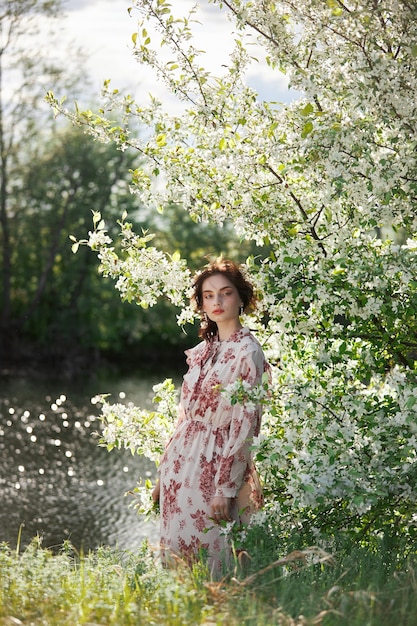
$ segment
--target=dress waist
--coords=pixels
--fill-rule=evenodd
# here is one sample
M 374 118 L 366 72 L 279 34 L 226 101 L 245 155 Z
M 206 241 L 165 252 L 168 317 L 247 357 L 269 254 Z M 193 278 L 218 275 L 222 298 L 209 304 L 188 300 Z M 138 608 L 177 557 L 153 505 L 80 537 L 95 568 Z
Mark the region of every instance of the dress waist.
M 216 425 L 201 418 L 185 418 L 179 425 L 176 432 L 173 437 L 172 442 L 176 446 L 181 440 L 180 449 L 182 454 L 185 449 L 189 450 L 197 446 L 199 454 L 203 454 L 206 460 L 210 462 L 213 457 L 215 449 L 217 454 L 221 454 L 224 447 L 229 438 L 230 424 L 216 426 Z
M 200 425 L 200 424 L 204 425 L 208 428 L 218 431 L 217 430 L 229 429 L 230 425 L 230 421 L 226 424 L 217 424 L 213 421 L 207 419 L 203 417 L 198 416 L 196 417 L 186 417 L 183 423 L 188 426 L 194 423 Z

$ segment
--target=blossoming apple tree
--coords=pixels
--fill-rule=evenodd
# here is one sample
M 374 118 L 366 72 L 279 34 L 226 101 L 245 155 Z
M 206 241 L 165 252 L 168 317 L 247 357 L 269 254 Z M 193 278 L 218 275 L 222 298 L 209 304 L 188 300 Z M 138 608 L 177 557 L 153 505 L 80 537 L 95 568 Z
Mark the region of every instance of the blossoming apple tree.
M 247 269 L 262 295 L 259 311 L 251 321 L 273 365 L 273 384 L 265 411 L 263 434 L 254 447 L 268 502 L 256 521 L 276 524 L 284 532 L 295 525 L 313 537 L 329 537 L 341 530 L 366 540 L 382 533 L 387 537 L 414 537 L 417 520 L 417 391 L 415 365 L 417 349 L 417 4 L 408 0 L 212 0 L 220 21 L 230 19 L 234 25 L 234 47 L 219 76 L 204 69 L 204 57 L 192 36 L 198 9 L 180 17 L 166 0 L 137 0 L 131 10 L 140 20 L 132 39 L 137 62 L 149 65 L 183 104 L 183 113 L 173 115 L 154 99 L 146 105 L 105 85 L 103 107 L 99 112 L 68 110 L 50 93 L 49 101 L 100 140 L 116 142 L 121 149 L 136 149 L 143 155 L 143 167 L 132 173 L 132 190 L 157 209 L 170 202 L 179 203 L 197 221 L 223 222 L 232 219 L 239 236 L 266 245 L 265 257 L 247 260 Z M 186 261 L 153 249 L 145 236 L 133 233 L 125 215 L 121 221 L 123 251 L 117 252 L 99 215 L 95 217 L 95 229 L 87 243 L 98 252 L 102 272 L 115 278 L 124 298 L 134 299 L 148 307 L 162 294 L 179 304 L 186 301 L 189 281 Z M 246 75 L 255 55 L 268 63 L 271 72 L 283 73 L 300 97 L 285 105 L 266 101 L 247 84 Z M 143 424 L 144 413 L 138 410 L 119 420 L 116 406 L 104 404 L 109 445 L 129 443 L 124 436 L 133 420 Z M 248 390 L 225 390 L 241 401 Z M 115 124 L 111 117 L 116 110 L 123 113 L 123 122 Z M 192 313 L 184 306 L 180 322 L 190 321 Z M 136 126 L 146 129 L 137 138 Z

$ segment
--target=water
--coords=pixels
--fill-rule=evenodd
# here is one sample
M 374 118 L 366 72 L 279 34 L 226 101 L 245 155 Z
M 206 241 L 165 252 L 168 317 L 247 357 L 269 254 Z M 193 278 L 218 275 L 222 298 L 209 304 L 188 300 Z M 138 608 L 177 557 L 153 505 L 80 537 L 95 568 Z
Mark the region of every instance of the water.
M 90 382 L 75 384 L 21 378 L 0 382 L 0 541 L 6 541 L 13 547 L 17 545 L 20 530 L 22 548 L 36 535 L 41 535 L 43 546 L 58 549 L 67 538 L 77 548 L 86 551 L 105 545 L 134 550 L 146 537 L 153 543 L 157 542 L 157 523 L 143 520 L 129 505 L 134 501 L 132 497 L 124 494 L 134 488 L 139 478 L 155 477 L 155 465 L 143 457 L 133 456 L 127 451 L 113 450 L 109 452 L 98 444 L 100 427 L 99 408 L 91 403 L 91 397 L 99 393 L 112 393 L 110 401 L 120 402 L 119 392 L 125 392 L 126 400 L 142 407 L 151 407 L 152 385 L 160 381 L 165 377 L 143 378 L 139 375 L 119 380 Z

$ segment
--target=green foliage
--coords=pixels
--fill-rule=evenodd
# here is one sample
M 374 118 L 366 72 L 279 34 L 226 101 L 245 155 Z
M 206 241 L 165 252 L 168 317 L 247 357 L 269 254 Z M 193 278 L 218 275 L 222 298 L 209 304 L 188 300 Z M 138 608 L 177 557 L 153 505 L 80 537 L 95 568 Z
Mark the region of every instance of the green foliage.
M 323 551 L 303 547 L 300 539 L 294 530 L 291 551 L 286 554 L 273 532 L 258 531 L 245 541 L 251 559 L 239 557 L 234 572 L 219 582 L 211 582 L 203 563 L 196 564 L 192 570 L 179 563 L 174 570 L 163 569 L 151 546 L 144 542 L 137 552 L 122 552 L 103 547 L 87 554 L 77 554 L 69 543 L 65 543 L 57 554 L 43 547 L 40 538 L 35 538 L 24 552 L 13 550 L 6 544 L 0 545 L 0 625 L 7 626 L 28 622 L 34 626 L 70 626 L 86 624 L 135 625 L 143 623 L 171 626 L 194 625 L 277 626 L 322 624 L 328 626 L 390 626 L 394 623 L 412 626 L 415 620 L 416 602 L 415 583 L 416 565 L 415 558 L 402 563 L 380 545 L 378 551 L 372 553 L 366 548 L 344 542 L 336 546 L 332 556 Z
M 60 350 L 76 345 L 86 348 L 116 346 L 123 329 L 129 334 L 127 319 L 114 297 L 111 286 L 105 287 L 97 276 L 97 270 L 88 255 L 82 253 L 76 258 L 72 255 L 68 236 L 70 232 L 83 232 L 88 226 L 92 207 L 105 207 L 109 216 L 114 215 L 124 206 L 130 208 L 135 206 L 123 176 L 131 161 L 111 146 L 91 145 L 82 135 L 67 130 L 55 134 L 39 152 L 36 160 L 22 170 L 19 188 L 15 190 L 10 209 L 9 227 L 12 250 L 12 314 L 15 323 L 27 337 L 32 337 L 40 346 L 55 343 Z M 100 317 L 95 313 L 100 309 Z

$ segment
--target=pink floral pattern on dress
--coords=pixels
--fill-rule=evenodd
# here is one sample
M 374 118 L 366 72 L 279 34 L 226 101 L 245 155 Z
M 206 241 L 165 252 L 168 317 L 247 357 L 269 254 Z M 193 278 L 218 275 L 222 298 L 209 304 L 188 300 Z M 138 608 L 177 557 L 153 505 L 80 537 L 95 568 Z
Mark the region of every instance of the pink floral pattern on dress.
M 171 552 L 190 562 L 202 549 L 207 550 L 213 574 L 220 574 L 222 562 L 227 562 L 230 552 L 227 539 L 211 518 L 211 501 L 215 495 L 232 498 L 233 518 L 239 521 L 239 511 L 253 511 L 262 503 L 262 495 L 250 451 L 253 436 L 259 434 L 261 418 L 261 406 L 236 404 L 232 406 L 225 395 L 220 392 L 219 385 L 224 387 L 240 379 L 247 381 L 250 385 L 259 385 L 263 373 L 268 369 L 260 344 L 248 329 L 244 328 L 237 331 L 226 341 L 202 342 L 186 352 L 188 368 L 181 390 L 180 407 L 180 419 L 162 457 L 160 468 L 161 496 L 161 543 L 165 556 Z
M 178 458 L 174 460 L 173 466 L 173 470 L 175 474 L 178 474 L 184 462 L 185 458 L 181 455 L 180 454 Z
M 177 497 L 178 491 L 181 487 L 181 483 L 178 483 L 171 479 L 169 482 L 168 487 L 165 483 L 163 486 L 163 490 L 164 504 L 163 515 L 166 519 L 175 514 L 181 513 L 181 509 L 178 505 L 178 501 Z
M 195 528 L 197 529 L 199 533 L 203 533 L 204 530 L 207 526 L 207 515 L 205 510 L 197 510 L 196 512 L 191 514 L 191 519 L 193 519 Z
M 201 493 L 203 500 L 209 505 L 214 495 L 214 478 L 216 471 L 214 457 L 209 463 L 202 454 L 199 463 L 199 472 L 198 487 Z

